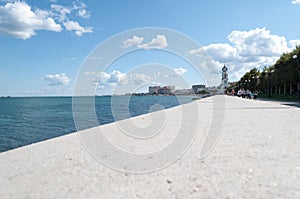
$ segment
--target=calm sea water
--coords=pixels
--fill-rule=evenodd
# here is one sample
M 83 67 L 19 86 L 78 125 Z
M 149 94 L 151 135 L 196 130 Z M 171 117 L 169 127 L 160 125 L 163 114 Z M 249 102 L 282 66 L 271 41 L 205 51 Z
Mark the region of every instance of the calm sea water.
M 6 151 L 12 149 L 33 143 L 64 135 L 76 131 L 73 119 L 72 106 L 72 97 L 18 97 L 16 98 L 0 98 L 0 152 Z M 148 113 L 151 108 L 160 106 L 152 106 L 158 104 L 165 109 L 169 108 L 192 101 L 192 96 L 132 96 L 104 97 L 100 97 L 95 97 L 95 109 L 99 125 L 110 123 L 120 119 L 122 119 Z M 113 100 L 115 106 L 114 111 L 118 113 L 118 117 L 114 118 L 111 106 Z M 95 126 L 86 121 L 86 125 L 82 128 L 89 128 Z M 124 111 L 124 106 L 128 107 L 129 113 Z

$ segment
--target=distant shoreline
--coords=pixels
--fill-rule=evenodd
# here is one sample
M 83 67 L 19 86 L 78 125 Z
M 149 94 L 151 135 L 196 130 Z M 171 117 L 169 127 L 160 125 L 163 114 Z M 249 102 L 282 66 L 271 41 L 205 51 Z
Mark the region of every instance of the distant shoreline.
M 42 96 L 1 96 L 0 99 L 4 99 L 19 98 L 64 98 L 81 97 L 108 97 L 127 96 L 142 97 L 142 96 L 146 97 L 150 97 L 152 96 L 157 97 L 161 97 L 178 96 L 202 96 L 199 94 L 184 94 L 166 95 L 129 95 L 123 94 L 125 95 L 95 95 L 77 96 L 68 96 L 70 95 L 64 96 L 46 96 L 48 95 Z

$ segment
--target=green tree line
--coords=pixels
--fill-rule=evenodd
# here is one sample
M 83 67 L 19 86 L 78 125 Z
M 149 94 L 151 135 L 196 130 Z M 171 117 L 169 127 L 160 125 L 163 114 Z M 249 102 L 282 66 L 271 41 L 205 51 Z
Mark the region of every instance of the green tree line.
M 268 94 L 270 89 L 271 94 L 278 95 L 296 95 L 299 91 L 298 84 L 299 80 L 300 60 L 300 46 L 297 46 L 293 51 L 289 53 L 285 53 L 281 55 L 274 65 L 268 67 L 264 67 L 261 71 L 256 68 L 254 68 L 247 72 L 242 76 L 240 80 L 232 84 L 228 89 L 229 93 L 233 89 L 237 90 L 241 88 L 248 89 L 252 91 L 258 91 L 259 93 Z

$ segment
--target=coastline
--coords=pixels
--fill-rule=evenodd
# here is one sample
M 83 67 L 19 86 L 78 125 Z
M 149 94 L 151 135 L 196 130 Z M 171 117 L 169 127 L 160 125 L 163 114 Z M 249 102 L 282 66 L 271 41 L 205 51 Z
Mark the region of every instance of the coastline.
M 71 133 L 76 131 L 73 118 L 72 101 L 75 98 L 69 97 L 27 97 L 25 98 L 14 97 L 7 99 L 0 99 L 0 110 L 1 108 L 0 125 L 2 127 L 0 131 L 1 137 L 0 148 L 0 152 L 2 152 L 23 146 Z M 88 119 L 82 129 L 92 128 L 91 127 L 110 123 L 127 118 L 147 113 L 150 111 L 151 106 L 158 103 L 166 109 L 193 101 L 191 96 L 162 96 L 144 97 L 136 96 L 95 97 L 93 96 L 89 98 L 85 97 L 78 97 L 84 99 L 95 99 L 95 105 L 98 122 L 90 126 Z M 130 112 L 122 115 L 118 115 L 118 118 L 113 116 L 111 104 L 113 99 L 119 101 L 116 103 L 121 103 L 128 106 Z M 123 106 L 121 107 L 116 107 L 116 109 L 124 110 Z M 155 111 L 155 109 L 151 109 L 151 111 Z M 128 102 L 129 97 L 131 101 Z M 17 120 L 20 122 L 16 124 Z
M 170 166 L 156 172 L 138 175 L 118 172 L 102 165 L 87 153 L 76 134 L 71 134 L 27 146 L 6 152 L 0 154 L 0 160 L 2 164 L 0 188 L 0 198 L 24 198 L 29 197 L 34 198 L 38 197 L 43 198 L 72 197 L 76 198 L 115 197 L 149 198 L 166 197 L 188 198 L 207 197 L 242 197 L 246 198 L 271 197 L 295 198 L 300 196 L 299 183 L 300 171 L 299 163 L 300 140 L 298 120 L 300 116 L 300 110 L 294 107 L 281 105 L 278 103 L 239 99 L 235 97 L 225 96 L 214 96 L 183 105 L 197 104 L 201 113 L 199 117 L 198 135 L 189 149 L 180 159 Z M 225 118 L 223 130 L 219 140 L 213 151 L 204 159 L 199 158 L 200 149 L 210 126 L 214 99 L 216 103 L 223 102 L 225 98 Z M 111 132 L 118 129 L 116 122 L 98 127 Z M 174 117 L 179 112 L 181 105 L 163 111 Z M 134 120 L 142 126 L 142 121 L 147 120 L 144 114 L 127 120 Z M 128 150 L 135 150 L 127 140 L 120 137 Z M 177 128 L 176 123 L 171 117 L 169 129 Z M 151 113 L 160 115 L 162 111 Z M 167 132 L 172 136 L 172 130 Z M 189 119 L 196 119 L 191 116 Z
M 15 150 L 22 150 L 22 148 L 30 147 L 32 146 L 41 144 L 45 142 L 50 141 L 57 139 L 62 139 L 66 136 L 73 136 L 82 132 L 84 132 L 99 128 L 110 128 L 110 127 L 120 123 L 126 123 L 131 121 L 132 120 L 142 121 L 143 120 L 146 118 L 148 118 L 148 119 L 154 114 L 156 115 L 161 113 L 165 111 L 176 109 L 181 109 L 181 105 L 182 106 L 192 103 L 195 103 L 193 99 L 191 99 L 191 101 L 187 103 L 181 104 L 168 108 L 161 110 L 154 111 L 150 113 L 147 113 L 131 117 L 116 121 L 104 124 L 99 125 L 94 127 L 89 128 L 78 131 L 71 132 L 66 134 L 62 135 L 52 138 L 33 143 L 19 147 L 6 151 L 0 153 L 0 155 L 4 153 L 8 153 Z M 156 96 L 156 95 L 153 97 L 169 97 L 167 96 Z M 82 97 L 95 97 L 93 96 L 79 96 Z M 129 97 L 131 96 L 121 95 L 119 96 Z M 96 96 L 99 97 L 109 97 L 107 96 Z M 68 96 L 68 98 L 72 98 L 72 96 Z M 202 99 L 204 98 L 199 98 L 199 100 Z M 137 96 L 135 97 L 139 97 L 141 96 Z M 144 96 L 147 97 L 149 96 Z

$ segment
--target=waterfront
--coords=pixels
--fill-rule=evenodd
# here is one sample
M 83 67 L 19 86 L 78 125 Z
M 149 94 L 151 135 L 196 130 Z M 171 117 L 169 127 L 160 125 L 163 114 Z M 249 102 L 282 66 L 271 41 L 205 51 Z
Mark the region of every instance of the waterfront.
M 196 102 L 202 113 L 198 116 L 200 121 L 198 136 L 184 155 L 173 164 L 161 170 L 142 175 L 118 172 L 107 167 L 99 162 L 84 148 L 77 135 L 71 134 L 14 150 L 8 151 L 0 154 L 0 162 L 3 163 L 0 172 L 1 179 L 0 198 L 63 198 L 67 197 L 76 198 L 300 198 L 300 184 L 299 179 L 300 175 L 299 158 L 300 144 L 299 125 L 300 109 L 295 107 L 283 105 L 279 102 L 258 101 L 226 96 L 214 96 L 184 105 L 189 106 Z M 204 159 L 199 158 L 200 150 L 210 125 L 210 117 L 213 111 L 212 104 L 224 102 L 225 99 L 225 115 L 222 133 L 213 151 Z M 109 130 L 111 136 L 118 138 L 122 132 L 114 122 L 100 127 L 103 132 Z M 182 109 L 178 106 L 165 111 L 171 116 L 167 119 L 172 122 L 177 123 L 174 117 Z M 169 125 L 165 127 L 175 131 L 168 131 L 169 138 L 176 133 L 176 126 Z M 130 151 L 137 146 L 129 142 L 127 146 Z M 154 147 L 151 145 L 143 145 L 143 149 L 148 150 Z M 86 133 L 92 133 L 93 129 L 88 129 Z M 157 142 L 159 146 L 167 143 Z M 131 118 L 136 121 L 142 118 Z M 197 118 L 189 117 L 190 121 Z
M 73 119 L 72 106 L 72 97 L 13 97 L 9 98 L 0 98 L 0 152 L 6 151 L 12 149 L 33 143 L 60 136 L 76 131 Z M 114 106 L 115 110 L 118 114 L 118 120 L 139 115 L 148 113 L 150 109 L 153 105 L 158 104 L 166 109 L 182 104 L 187 103 L 192 101 L 193 96 L 114 96 L 116 97 L 106 96 L 97 96 L 95 99 L 95 108 L 98 121 L 100 126 L 101 125 L 113 122 L 117 119 L 113 116 L 111 109 L 111 102 L 113 97 L 115 105 Z M 89 128 L 95 126 L 90 124 L 88 118 L 83 129 Z M 118 112 L 122 108 L 128 107 L 129 113 Z M 84 98 L 88 99 L 88 97 L 81 97 Z

